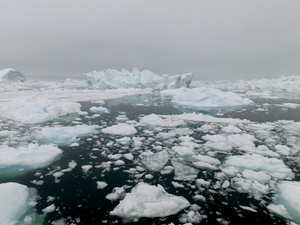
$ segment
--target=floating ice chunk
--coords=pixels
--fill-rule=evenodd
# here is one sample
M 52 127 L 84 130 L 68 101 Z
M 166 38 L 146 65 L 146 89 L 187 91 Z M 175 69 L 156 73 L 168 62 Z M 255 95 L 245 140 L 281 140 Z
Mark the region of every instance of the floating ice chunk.
M 172 165 L 173 165 L 175 174 L 174 179 L 177 180 L 192 180 L 196 179 L 199 172 L 199 170 L 195 168 L 184 164 L 180 162 L 175 161 L 171 161 Z
M 159 116 L 155 114 L 149 114 L 151 115 L 147 115 L 142 118 L 141 117 L 140 123 L 142 123 L 146 125 L 157 126 L 175 127 L 178 126 L 182 125 L 185 123 L 181 120 L 165 120 L 163 119 Z
M 97 181 L 97 189 L 104 189 L 108 184 L 106 182 L 102 181 Z
M 100 106 L 98 107 L 94 106 L 90 108 L 90 111 L 96 113 L 101 113 L 99 114 L 104 113 L 110 113 L 110 109 L 109 111 L 107 108 Z
M 194 150 L 193 149 L 193 148 L 182 146 L 174 146 L 173 145 L 172 150 L 175 152 L 180 156 L 191 156 L 195 154 Z
M 92 87 L 103 89 L 129 88 L 152 88 L 160 90 L 168 88 L 172 88 L 187 87 L 190 85 L 192 78 L 192 74 L 185 74 L 172 76 L 164 75 L 163 77 L 155 74 L 149 70 L 144 70 L 140 72 L 136 67 L 130 72 L 124 69 L 121 71 L 113 70 L 109 69 L 105 71 L 98 72 L 94 71 L 87 74 L 85 74 L 85 79 L 87 84 Z
M 46 98 L 31 97 L 29 98 L 20 98 L 16 100 L 9 102 L 1 103 L 0 108 L 0 116 L 27 124 L 43 123 L 54 119 L 58 117 L 66 115 L 72 113 L 79 113 L 81 112 L 79 103 L 72 102 L 64 100 L 50 100 Z
M 268 208 L 270 211 L 280 215 L 288 219 L 292 219 L 296 223 L 300 224 L 300 182 L 296 181 L 283 181 L 277 185 L 277 193 L 276 198 L 274 202 L 274 204 L 269 205 Z
M 171 182 L 174 187 L 177 188 L 184 188 L 185 186 L 184 185 L 174 181 Z
M 94 166 L 91 165 L 85 165 L 81 166 L 83 172 L 86 173 Z
M 153 153 L 149 151 L 148 151 L 140 154 L 139 157 L 141 158 L 142 162 L 147 168 L 148 170 L 153 171 L 160 171 L 165 165 L 168 162 L 169 158 L 168 154 L 166 151 L 162 151 L 157 153 Z
M 36 195 L 36 191 L 33 189 L 17 183 L 2 183 L 0 186 L 0 224 L 7 225 L 23 224 L 27 224 L 26 221 L 21 221 L 22 218 L 26 219 L 34 224 L 34 221 L 39 219 L 39 216 L 33 212 L 33 206 L 35 202 L 37 197 Z
M 13 148 L 6 146 L 0 146 L 0 166 L 1 170 L 0 172 L 0 176 L 15 176 L 21 173 L 38 168 L 41 168 L 49 165 L 53 162 L 60 158 L 62 151 L 58 148 L 51 145 L 42 145 L 40 146 L 36 144 L 30 144 L 26 147 Z
M 131 142 L 131 138 L 129 137 L 125 137 L 115 140 L 118 141 L 116 142 L 122 144 L 123 145 L 127 145 Z
M 290 151 L 290 147 L 289 147 L 285 145 L 277 145 L 276 144 L 275 149 L 279 154 L 284 155 L 289 155 Z
M 0 82 L 4 82 L 6 81 L 10 82 L 14 81 L 15 82 L 17 81 L 22 82 L 26 81 L 26 80 L 23 74 L 15 70 L 15 69 L 8 68 L 6 69 L 0 70 Z
M 257 147 L 249 146 L 244 146 L 239 148 L 239 150 L 246 151 L 246 152 L 258 154 L 266 156 L 274 157 L 278 157 L 280 156 L 279 154 L 275 152 L 270 150 L 267 146 L 263 145 L 261 145 Z
M 124 187 L 115 187 L 112 192 L 113 193 L 110 193 L 107 195 L 106 196 L 107 199 L 113 201 L 117 200 L 118 199 L 123 199 L 126 193 L 125 194 L 125 190 Z
M 201 161 L 206 162 L 210 164 L 216 165 L 220 165 L 222 163 L 219 160 L 210 156 L 204 155 L 194 155 L 192 158 L 198 161 Z
M 65 145 L 70 144 L 78 140 L 77 138 L 80 137 L 85 137 L 94 134 L 98 132 L 99 126 L 95 125 L 87 126 L 89 125 L 75 125 L 77 126 L 69 127 L 45 127 L 43 128 L 35 135 L 36 139 L 44 143 L 51 143 L 61 145 Z
M 200 190 L 203 186 L 204 187 L 206 188 L 210 186 L 210 181 L 204 181 L 206 180 L 199 178 L 201 179 L 197 179 L 196 181 L 196 185 Z
M 132 125 L 129 125 L 124 123 L 120 123 L 116 125 L 115 125 L 102 129 L 103 134 L 104 133 L 116 135 L 124 135 L 124 136 L 128 135 L 132 135 L 138 132 L 137 131 Z
M 19 132 L 15 131 L 4 130 L 0 131 L 0 137 L 6 137 L 14 135 L 15 135 Z
M 54 204 L 51 204 L 51 205 L 47 207 L 42 210 L 44 213 L 50 213 L 55 211 L 55 209 L 56 209 Z
M 206 162 L 202 162 L 202 161 L 200 162 L 192 162 L 192 165 L 197 168 L 202 169 L 216 170 L 219 168 L 214 165 L 210 164 Z
M 269 158 L 259 155 L 255 154 L 251 155 L 246 154 L 248 155 L 234 156 L 230 156 L 223 164 L 224 167 L 228 167 L 233 166 L 238 168 L 241 170 L 245 170 L 247 169 L 259 172 L 260 171 L 266 172 L 267 173 L 273 177 L 275 177 L 281 179 L 290 178 L 294 178 L 294 174 L 291 169 L 286 166 L 282 161 L 282 160 L 275 158 Z
M 253 103 L 250 99 L 240 97 L 240 96 L 234 93 L 230 92 L 224 92 L 218 89 L 201 87 L 192 89 L 181 95 L 177 95 L 172 98 L 173 103 L 187 107 L 196 108 L 208 108 L 223 107 L 227 107 L 247 105 Z
M 242 178 L 236 177 L 231 179 L 231 187 L 237 190 L 238 192 L 243 193 L 247 193 L 251 195 L 256 199 L 261 199 L 263 195 L 269 193 L 269 186 L 268 186 L 256 181 L 247 180 Z
M 125 197 L 114 210 L 110 212 L 111 215 L 120 217 L 124 220 L 129 222 L 144 217 L 154 218 L 155 217 L 164 217 L 175 214 L 191 205 L 185 198 L 167 193 L 161 185 L 155 186 L 143 183 L 139 183 L 132 189 L 130 193 L 127 193 Z
M 246 206 L 244 206 L 240 205 L 240 209 L 241 208 L 248 211 L 257 213 L 257 210 L 254 209 L 250 207 Z
M 260 171 L 258 172 L 246 169 L 242 172 L 242 176 L 248 180 L 252 180 L 255 181 L 253 180 L 260 182 L 265 183 L 271 180 L 271 176 L 270 176 L 266 173 L 262 171 Z
M 160 91 L 160 95 L 165 96 L 173 96 L 180 95 L 184 94 L 190 90 L 191 89 L 187 88 L 181 87 L 183 88 L 169 89 Z
M 241 133 L 242 131 L 242 130 L 235 126 L 231 125 L 224 127 L 222 129 L 223 132 L 228 133 Z

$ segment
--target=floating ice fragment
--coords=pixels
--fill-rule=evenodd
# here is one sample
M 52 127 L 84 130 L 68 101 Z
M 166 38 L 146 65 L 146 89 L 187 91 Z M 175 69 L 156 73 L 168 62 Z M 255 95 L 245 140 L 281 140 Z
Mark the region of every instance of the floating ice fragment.
M 97 181 L 97 189 L 104 189 L 108 184 L 106 182 L 102 181 Z
M 86 173 L 94 166 L 90 165 L 85 165 L 81 166 L 81 167 L 84 173 Z
M 162 186 L 154 186 L 144 183 L 139 183 L 132 189 L 130 193 L 127 193 L 125 197 L 114 210 L 109 213 L 112 215 L 121 217 L 125 221 L 132 221 L 144 217 L 154 218 L 155 217 L 164 217 L 175 214 L 191 205 L 185 198 L 173 195 L 166 192 Z
M 102 129 L 103 134 L 104 133 L 116 135 L 124 135 L 124 136 L 128 135 L 132 135 L 138 132 L 137 131 L 132 125 L 129 125 L 124 123 L 120 123 L 116 125 L 115 125 Z
M 11 176 L 15 176 L 24 172 L 38 168 L 41 168 L 50 165 L 52 162 L 57 160 L 62 155 L 62 151 L 58 148 L 54 146 L 50 145 L 44 145 L 30 144 L 26 147 L 13 148 L 6 146 L 0 146 L 0 165 L 1 169 L 0 173 L 0 177 L 5 176 L 9 177 Z
M 146 125 L 157 126 L 175 127 L 179 126 L 184 124 L 185 123 L 181 120 L 173 120 L 169 119 L 165 120 L 163 119 L 159 116 L 155 114 L 149 114 L 151 115 L 147 115 L 142 118 L 141 117 L 140 123 L 142 123 Z
M 112 192 L 113 193 L 110 193 L 107 195 L 106 196 L 107 199 L 113 201 L 117 200 L 118 199 L 123 199 L 126 193 L 125 194 L 125 190 L 124 187 L 115 187 Z
M 101 113 L 99 114 L 104 113 L 110 113 L 110 109 L 109 111 L 107 108 L 100 106 L 98 107 L 94 106 L 90 108 L 90 111 L 96 113 Z
M 77 126 L 57 127 L 45 127 L 43 128 L 35 135 L 36 139 L 42 142 L 47 143 L 51 143 L 61 145 L 65 145 L 70 144 L 78 140 L 77 138 L 80 137 L 85 137 L 93 134 L 98 133 L 99 126 L 95 125 L 87 126 L 89 125 L 75 125 Z
M 22 82 L 26 81 L 26 80 L 23 74 L 15 70 L 15 69 L 8 68 L 6 69 L 0 70 L 0 82 L 15 82 L 17 81 Z
M 174 178 L 176 180 L 194 180 L 196 179 L 199 172 L 199 170 L 193 167 L 183 164 L 183 163 L 172 160 L 171 162 L 174 168 L 175 175 Z
M 195 154 L 195 150 L 194 152 L 193 148 L 182 146 L 174 146 L 173 145 L 172 150 L 175 152 L 180 156 L 191 156 Z
M 42 210 L 44 213 L 50 213 L 55 211 L 55 205 L 53 204 L 47 207 Z
M 148 170 L 153 171 L 160 171 L 165 165 L 168 161 L 169 160 L 169 156 L 167 152 L 166 151 L 162 151 L 157 153 L 153 153 L 149 151 L 148 151 L 140 154 L 139 156 L 141 159 L 142 163 L 146 166 Z

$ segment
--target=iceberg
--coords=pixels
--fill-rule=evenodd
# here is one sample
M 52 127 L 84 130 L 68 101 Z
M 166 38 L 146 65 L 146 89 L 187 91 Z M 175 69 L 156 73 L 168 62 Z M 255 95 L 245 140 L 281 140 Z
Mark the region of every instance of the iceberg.
M 78 141 L 77 137 L 85 137 L 93 134 L 98 133 L 99 126 L 95 125 L 87 126 L 89 125 L 75 125 L 77 126 L 69 127 L 45 127 L 43 128 L 35 135 L 36 139 L 44 143 L 62 145 L 66 145 Z
M 173 96 L 172 101 L 173 104 L 193 109 L 203 109 L 201 110 L 209 109 L 229 107 L 240 107 L 246 105 L 253 104 L 252 100 L 247 98 L 243 98 L 236 94 L 232 92 L 224 92 L 218 89 L 212 88 L 198 87 L 200 88 L 196 88 L 185 90 L 185 93 L 182 93 L 182 90 L 180 90 L 178 95 Z
M 31 170 L 44 167 L 49 165 L 53 162 L 60 158 L 62 154 L 62 150 L 54 146 L 50 145 L 44 145 L 30 144 L 26 147 L 13 148 L 6 146 L 0 146 L 0 177 L 12 177 Z
M 9 68 L 7 69 L 0 70 L 0 82 L 17 82 L 15 81 L 19 82 L 23 82 L 26 81 L 26 80 L 23 74 L 19 72 L 14 69 Z
M 151 88 L 159 90 L 170 88 L 188 87 L 192 80 L 192 74 L 189 73 L 180 75 L 170 76 L 168 75 L 160 76 L 156 74 L 149 70 L 144 70 L 140 72 L 136 67 L 130 72 L 124 69 L 119 71 L 112 69 L 108 69 L 105 71 L 95 71 L 85 74 L 85 80 L 88 86 L 95 88 L 104 89 L 132 88 Z
M 37 199 L 36 190 L 17 183 L 10 182 L 8 183 L 4 183 L 0 184 L 0 224 L 6 225 L 25 224 L 43 224 L 43 218 L 35 213 L 34 208 Z
M 144 183 L 139 183 L 132 189 L 130 193 L 127 193 L 125 197 L 114 210 L 109 213 L 112 215 L 121 217 L 124 221 L 128 222 L 132 221 L 136 221 L 140 218 L 145 217 L 151 218 L 158 217 L 164 217 L 176 214 L 180 211 L 190 206 L 190 203 L 183 197 L 174 195 L 167 193 L 161 185 L 155 186 Z
M 298 181 L 282 181 L 282 182 L 278 184 L 277 189 L 277 194 L 276 194 L 274 203 L 269 205 L 268 208 L 270 211 L 286 218 L 292 220 L 298 224 L 300 224 L 300 182 Z
M 82 106 L 78 103 L 65 100 L 51 100 L 47 98 L 41 98 L 33 96 L 32 97 L 22 98 L 17 99 L 13 101 L 1 103 L 0 108 L 0 116 L 9 119 L 17 121 L 26 124 L 33 124 L 46 122 L 54 119 L 61 116 L 67 115 L 73 113 L 81 113 L 80 107 Z

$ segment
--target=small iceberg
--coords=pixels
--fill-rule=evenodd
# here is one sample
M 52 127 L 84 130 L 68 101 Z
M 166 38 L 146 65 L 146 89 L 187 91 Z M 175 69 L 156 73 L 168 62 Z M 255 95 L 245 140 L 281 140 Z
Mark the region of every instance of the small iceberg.
M 219 109 L 239 108 L 245 105 L 253 104 L 253 101 L 247 98 L 243 98 L 236 94 L 231 92 L 224 92 L 218 89 L 201 87 L 200 88 L 196 88 L 185 90 L 179 89 L 177 95 L 175 91 L 171 92 L 174 95 L 171 102 L 176 106 L 193 110 L 208 111 Z
M 151 218 L 158 217 L 164 217 L 176 214 L 180 211 L 190 206 L 190 203 L 183 197 L 174 195 L 167 193 L 161 185 L 155 186 L 144 183 L 138 183 L 131 191 L 131 193 L 127 193 L 125 197 L 114 210 L 109 213 L 112 215 L 121 217 L 125 222 L 136 221 L 140 218 L 145 217 Z
M 25 82 L 26 80 L 23 74 L 18 71 L 17 71 L 14 69 L 9 68 L 7 69 L 0 70 L 0 82 Z
M 118 123 L 120 124 L 115 125 L 102 129 L 102 132 L 107 134 L 120 135 L 125 136 L 129 135 L 133 135 L 133 134 L 137 133 L 137 131 L 134 126 L 123 123 Z

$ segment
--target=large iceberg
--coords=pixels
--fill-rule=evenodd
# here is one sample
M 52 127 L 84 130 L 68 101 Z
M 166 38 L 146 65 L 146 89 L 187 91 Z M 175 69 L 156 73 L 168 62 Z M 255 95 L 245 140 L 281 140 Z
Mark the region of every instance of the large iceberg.
M 54 146 L 50 145 L 44 145 L 30 144 L 24 147 L 14 148 L 6 146 L 0 146 L 0 177 L 10 177 L 15 176 L 21 173 L 38 168 L 41 168 L 50 165 L 54 161 L 60 158 L 62 154 L 62 150 Z
M 110 212 L 111 215 L 118 216 L 122 218 L 126 221 L 132 221 L 144 217 L 152 218 L 157 217 L 164 217 L 176 214 L 180 211 L 190 206 L 190 203 L 183 197 L 177 196 L 167 193 L 161 185 L 155 186 L 144 183 L 138 183 L 131 191 L 131 193 L 127 193 L 125 197 L 114 210 Z
M 173 96 L 172 103 L 182 106 L 195 109 L 204 109 L 224 107 L 236 107 L 250 104 L 254 103 L 250 99 L 246 98 L 243 98 L 236 94 L 231 92 L 224 92 L 218 89 L 210 88 L 201 87 L 197 88 L 186 90 L 183 94 L 181 89 L 178 95 Z
M 9 119 L 21 122 L 26 124 L 30 124 L 41 123 L 49 121 L 58 117 L 66 115 L 72 113 L 77 113 L 81 112 L 80 107 L 82 106 L 78 103 L 65 100 L 51 100 L 47 98 L 32 96 L 33 97 L 20 98 L 14 101 L 7 102 L 1 103 L 0 108 L 0 116 Z
M 85 137 L 98 132 L 99 126 L 95 125 L 75 125 L 77 126 L 63 127 L 45 127 L 40 130 L 35 136 L 37 140 L 42 141 L 40 142 L 51 144 L 51 143 L 61 145 L 66 145 L 78 141 L 77 137 Z
M 29 188 L 21 184 L 15 183 L 9 182 L 11 183 L 4 183 L 0 184 L 0 224 L 5 225 L 28 224 L 42 224 L 43 220 L 41 216 L 37 215 L 34 210 L 34 206 L 36 202 L 37 197 L 35 189 Z
M 0 82 L 3 81 L 7 82 L 12 81 L 18 81 L 22 82 L 26 81 L 26 80 L 23 74 L 18 71 L 17 71 L 14 69 L 9 68 L 7 69 L 0 70 Z
M 112 69 L 108 69 L 105 71 L 98 71 L 100 72 L 95 71 L 85 74 L 85 79 L 87 84 L 91 87 L 102 89 L 132 88 L 151 88 L 160 90 L 165 89 L 171 88 L 188 87 L 192 80 L 192 74 L 188 73 L 179 75 L 171 76 L 168 75 L 160 76 L 156 74 L 149 70 L 144 70 L 140 72 L 136 67 L 130 72 L 124 69 L 119 71 Z

